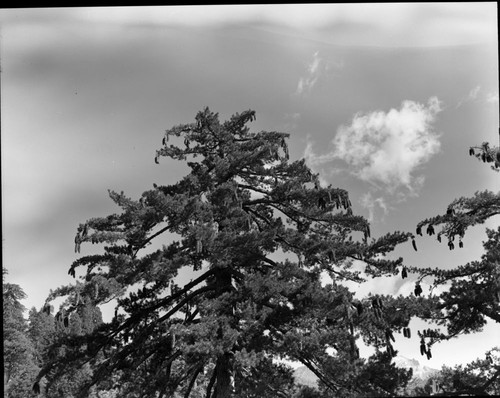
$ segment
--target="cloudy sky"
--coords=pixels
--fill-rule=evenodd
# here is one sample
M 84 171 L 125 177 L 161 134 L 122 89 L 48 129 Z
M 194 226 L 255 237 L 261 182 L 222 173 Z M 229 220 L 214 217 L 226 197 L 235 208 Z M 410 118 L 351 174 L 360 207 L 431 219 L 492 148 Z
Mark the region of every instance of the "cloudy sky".
M 193 121 L 197 111 L 208 105 L 223 120 L 235 113 L 252 108 L 258 113 L 252 129 L 290 132 L 290 158 L 305 158 L 325 183 L 348 189 L 356 212 L 372 220 L 372 234 L 378 236 L 394 230 L 414 231 L 417 221 L 443 212 L 453 199 L 486 189 L 499 191 L 500 175 L 468 156 L 468 147 L 486 141 L 497 143 L 499 122 L 497 13 L 496 2 L 475 3 L 395 3 L 296 5 L 153 7 L 131 8 L 0 9 L 2 218 L 3 265 L 9 269 L 8 281 L 20 284 L 28 295 L 24 305 L 41 307 L 50 289 L 73 281 L 66 271 L 75 258 L 73 241 L 78 224 L 92 217 L 103 216 L 118 211 L 107 195 L 108 188 L 136 197 L 155 183 L 172 184 L 182 176 L 185 168 L 167 160 L 156 166 L 153 160 L 166 128 Z M 465 249 L 452 251 L 432 238 L 419 238 L 417 254 L 409 244 L 397 249 L 409 265 L 449 267 L 481 257 L 484 227 L 473 229 L 464 239 Z M 494 345 L 500 327 L 488 324 L 483 333 L 434 347 L 434 358 L 425 364 L 436 368 L 472 360 Z M 414 277 L 403 281 L 398 278 L 375 280 L 360 292 L 410 294 Z M 398 338 L 396 345 L 402 356 L 418 357 L 418 341 Z M 83 246 L 81 255 L 90 254 L 95 247 Z M 490 228 L 500 224 L 498 217 L 489 221 Z

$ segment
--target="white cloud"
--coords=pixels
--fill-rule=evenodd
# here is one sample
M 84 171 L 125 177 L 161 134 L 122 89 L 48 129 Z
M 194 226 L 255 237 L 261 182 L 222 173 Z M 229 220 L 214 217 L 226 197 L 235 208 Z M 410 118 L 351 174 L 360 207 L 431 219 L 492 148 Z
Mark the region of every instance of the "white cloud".
M 439 295 L 449 290 L 449 284 L 434 286 L 431 281 L 424 280 L 420 282 L 423 292 L 423 296 L 435 295 Z M 415 284 L 416 283 L 415 279 L 411 277 L 405 281 L 393 295 L 397 296 L 401 295 L 406 297 L 414 294 Z
M 316 166 L 332 161 L 334 158 L 333 152 L 331 152 L 321 155 L 316 154 L 313 149 L 313 143 L 308 139 L 304 153 L 304 157 L 308 166 L 314 170 Z
M 313 54 L 313 58 L 307 67 L 305 76 L 301 77 L 299 80 L 295 94 L 298 95 L 309 93 L 318 82 L 321 77 L 326 74 L 331 74 L 346 67 L 343 59 L 339 60 L 326 60 L 320 56 L 319 50 Z
M 456 107 L 458 108 L 466 103 L 473 102 L 484 102 L 492 104 L 498 104 L 499 100 L 499 96 L 498 91 L 493 91 L 485 92 L 485 90 L 482 90 L 480 86 L 477 86 L 471 90 L 467 95 L 461 98 L 458 102 Z
M 341 169 L 329 166 L 327 170 L 321 167 L 321 165 L 330 162 L 333 158 L 332 153 L 327 153 L 323 155 L 318 155 L 314 153 L 312 140 L 311 142 L 310 137 L 308 134 L 307 139 L 306 147 L 304 151 L 304 158 L 308 167 L 315 173 L 319 173 L 319 182 L 321 187 L 327 187 L 329 183 L 325 176 L 331 176 L 342 172 Z
M 353 293 L 355 298 L 362 299 L 366 297 L 370 294 L 394 295 L 397 291 L 400 277 L 391 275 L 374 278 L 369 277 L 365 272 L 366 264 L 362 261 L 358 260 L 354 260 L 352 264 L 351 271 L 359 271 L 361 277 L 365 278 L 365 281 L 361 283 L 347 280 L 342 281 L 336 280 L 336 282 L 348 288 Z M 326 271 L 322 271 L 321 276 L 321 284 L 324 286 L 333 282 L 333 280 Z
M 499 95 L 498 91 L 496 92 L 491 92 L 486 95 L 486 102 L 496 104 L 498 104 L 499 100 Z
M 304 93 L 310 92 L 311 90 L 317 82 L 323 68 L 323 60 L 319 57 L 319 52 L 315 52 L 313 55 L 313 59 L 307 68 L 307 73 L 305 77 L 300 78 L 296 90 L 296 94 L 300 95 Z
M 44 24 L 51 25 L 65 21 L 72 26 L 80 23 L 103 24 L 108 29 L 118 28 L 180 27 L 221 28 L 237 24 L 246 24 L 255 28 L 261 28 L 283 34 L 303 37 L 331 44 L 362 46 L 442 46 L 484 43 L 498 45 L 496 2 L 428 3 L 295 4 L 258 4 L 162 6 L 108 7 L 54 8 L 38 9 L 3 9 L 0 18 L 3 28 L 18 24 L 25 31 L 30 24 Z
M 65 10 L 51 9 L 51 13 L 71 15 L 84 20 L 95 22 L 135 25 L 139 23 L 144 25 L 152 24 L 164 26 L 220 26 L 224 24 L 251 23 L 267 27 L 299 29 L 302 33 L 328 42 L 349 45 L 400 46 L 433 46 L 466 44 L 482 42 L 496 43 L 497 37 L 496 4 L 492 2 L 452 3 L 396 3 L 324 4 L 207 5 L 199 6 L 121 7 L 104 7 L 84 8 Z M 330 28 L 336 34 L 325 34 Z
M 365 114 L 356 114 L 349 126 L 340 126 L 333 141 L 334 148 L 333 152 L 324 158 L 338 158 L 344 160 L 350 167 L 351 172 L 360 179 L 375 184 L 381 184 L 393 194 L 397 188 L 406 187 L 412 193 L 416 191 L 423 182 L 423 176 L 415 177 L 413 175 L 417 168 L 425 163 L 440 150 L 439 136 L 433 131 L 433 124 L 437 114 L 441 111 L 440 102 L 435 96 L 428 100 L 427 106 L 413 101 L 404 101 L 399 110 L 393 108 L 388 112 L 376 111 Z
M 468 94 L 460 99 L 456 107 L 458 108 L 467 102 L 472 102 L 477 100 L 481 87 L 479 86 L 477 86 L 471 90 Z
M 392 203 L 404 201 L 409 196 L 417 196 L 425 181 L 425 176 L 417 173 L 418 169 L 432 158 L 440 149 L 439 135 L 434 131 L 433 125 L 441 108 L 440 100 L 432 96 L 425 105 L 412 101 L 404 101 L 399 109 L 392 109 L 387 112 L 381 111 L 369 112 L 365 114 L 355 114 L 350 124 L 339 127 L 335 136 L 332 140 L 332 148 L 327 152 L 320 154 L 315 153 L 312 142 L 308 136 L 304 156 L 307 164 L 312 170 L 324 172 L 327 163 L 329 174 L 347 172 L 371 184 L 371 189 L 361 197 L 359 203 L 368 210 L 368 220 L 372 221 L 383 211 L 382 217 L 388 214 Z M 338 163 L 328 164 L 336 160 L 343 160 L 347 165 L 345 169 L 338 168 Z M 383 195 L 374 193 L 384 191 Z
M 368 215 L 367 219 L 370 223 L 374 221 L 375 217 L 376 210 L 379 209 L 383 210 L 384 215 L 388 214 L 388 206 L 385 199 L 382 197 L 374 198 L 371 192 L 368 192 L 361 196 L 359 202 L 362 206 L 368 210 Z
M 475 100 L 477 97 L 480 90 L 480 86 L 477 86 L 469 92 L 468 98 L 472 99 L 470 100 Z

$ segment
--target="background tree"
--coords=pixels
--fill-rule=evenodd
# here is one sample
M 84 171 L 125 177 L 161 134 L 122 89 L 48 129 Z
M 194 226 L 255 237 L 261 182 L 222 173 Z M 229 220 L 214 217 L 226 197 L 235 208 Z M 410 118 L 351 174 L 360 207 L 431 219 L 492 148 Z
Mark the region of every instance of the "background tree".
M 364 261 L 368 277 L 396 274 L 403 267 L 402 259 L 390 260 L 385 257 L 397 245 L 414 237 L 409 233 L 396 232 L 371 240 L 369 224 L 364 218 L 353 214 L 348 192 L 332 186 L 321 186 L 318 175 L 312 173 L 303 160 L 289 162 L 287 134 L 278 132 L 251 132 L 247 124 L 255 118 L 253 110 L 237 114 L 223 123 L 208 108 L 197 114 L 195 122 L 176 126 L 167 131 L 155 158 L 157 164 L 163 156 L 188 163 L 190 173 L 173 185 L 155 185 L 135 201 L 122 193 L 110 192 L 110 197 L 121 209 L 120 213 L 101 218 L 94 218 L 79 226 L 75 240 L 75 251 L 79 252 L 81 243 L 104 243 L 104 253 L 82 257 L 73 263 L 69 271 L 74 277 L 79 269 L 84 269 L 77 289 L 94 292 L 92 303 L 96 305 L 117 299 L 115 317 L 85 334 L 59 338 L 48 351 L 59 353 L 46 363 L 38 378 L 47 375 L 50 384 L 74 369 L 90 363 L 93 373 L 79 392 L 84 397 L 90 387 L 109 388 L 110 381 L 119 385 L 121 396 L 138 397 L 193 396 L 201 384 L 207 397 L 252 396 L 286 396 L 292 386 L 289 371 L 275 360 L 282 358 L 301 362 L 317 375 L 324 390 L 345 396 L 369 394 L 375 391 L 390 395 L 411 376 L 408 372 L 395 372 L 388 360 L 397 353 L 392 344 L 393 332 L 406 328 L 414 310 L 415 297 L 393 299 L 376 295 L 355 301 L 353 292 L 342 285 L 343 281 L 363 282 L 361 274 L 353 269 L 353 261 Z M 388 354 L 367 360 L 360 358 L 356 341 L 360 338 Z M 65 308 L 65 315 L 70 317 L 84 305 L 73 298 Z M 53 293 L 48 300 L 65 295 L 74 296 L 73 287 L 64 287 Z M 180 286 L 176 278 L 181 273 L 192 272 L 193 280 Z M 330 275 L 333 283 L 324 285 L 322 274 Z M 272 383 L 262 383 L 263 377 L 277 376 Z M 334 347 L 335 355 L 325 354 L 326 347 Z M 381 364 L 391 372 L 376 372 Z
M 2 268 L 3 284 L 3 352 L 4 374 L 4 397 L 13 398 L 21 398 L 30 396 L 32 381 L 39 370 L 35 362 L 35 349 L 27 334 L 27 323 L 23 315 L 25 309 L 21 302 L 26 296 L 23 290 L 19 285 L 6 282 L 7 269 Z
M 488 321 L 500 322 L 500 226 L 496 229 L 486 229 L 487 239 L 483 244 L 485 251 L 480 260 L 457 266 L 448 270 L 436 268 L 423 268 L 409 267 L 409 270 L 419 274 L 418 283 L 424 279 L 430 280 L 434 287 L 441 286 L 444 290 L 437 301 L 429 302 L 420 317 L 446 327 L 446 332 L 435 330 L 429 330 L 419 334 L 428 349 L 437 342 L 453 338 L 463 334 L 479 332 Z M 439 242 L 446 242 L 450 250 L 461 249 L 465 246 L 463 239 L 468 228 L 482 224 L 492 217 L 500 214 L 500 192 L 482 191 L 469 198 L 462 197 L 451 202 L 445 214 L 435 216 L 424 220 L 419 223 L 416 230 L 417 235 L 423 236 L 422 230 L 429 236 L 435 235 Z M 462 379 L 469 390 L 483 391 L 488 382 L 483 379 L 489 375 L 493 383 L 500 374 L 500 364 L 496 361 L 482 361 L 463 368 L 459 367 L 447 370 L 442 374 L 449 374 L 457 379 Z M 472 147 L 469 152 L 487 163 L 496 162 L 492 168 L 496 171 L 499 165 L 500 149 L 484 143 L 479 147 Z M 479 367 L 488 367 L 489 371 L 481 373 L 481 378 L 476 374 Z
M 62 295 L 67 296 L 66 300 L 61 305 L 57 313 L 53 316 L 54 308 L 47 301 L 39 311 L 32 307 L 29 316 L 29 335 L 35 347 L 38 364 L 41 368 L 44 364 L 57 362 L 59 357 L 63 356 L 77 344 L 81 349 L 84 340 L 86 350 L 92 350 L 92 341 L 86 340 L 88 335 L 92 333 L 102 322 L 102 315 L 100 309 L 94 305 L 91 296 L 95 294 L 90 285 L 85 287 L 78 283 L 74 286 L 58 288 L 50 293 L 49 299 Z M 52 367 L 47 374 L 42 374 L 33 389 L 42 393 L 49 392 L 47 396 L 64 398 L 73 397 L 79 390 L 82 384 L 92 376 L 92 370 L 89 363 L 82 363 L 80 367 L 75 367 L 62 371 L 63 365 Z M 92 389 L 87 396 L 94 397 L 95 393 Z
M 443 366 L 440 372 L 427 382 L 426 386 L 422 388 L 417 388 L 417 395 L 429 395 L 456 396 L 464 395 L 485 396 L 489 395 L 496 396 L 500 395 L 500 373 L 499 369 L 500 361 L 500 348 L 496 347 L 487 352 L 483 358 L 479 358 L 472 362 L 464 366 L 460 365 L 453 367 Z M 433 384 L 435 387 L 433 392 Z

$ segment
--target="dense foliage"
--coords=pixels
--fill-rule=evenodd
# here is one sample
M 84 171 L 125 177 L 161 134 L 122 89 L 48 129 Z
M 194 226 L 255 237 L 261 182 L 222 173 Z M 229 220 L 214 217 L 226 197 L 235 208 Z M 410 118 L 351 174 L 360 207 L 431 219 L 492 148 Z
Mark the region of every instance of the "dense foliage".
M 35 348 L 29 338 L 27 330 L 28 326 L 27 321 L 23 318 L 24 307 L 20 301 L 27 296 L 19 285 L 8 283 L 4 280 L 8 270 L 3 268 L 3 350 L 4 376 L 4 398 L 21 398 L 29 396 L 33 378 L 34 378 L 39 370 L 35 363 Z
M 186 163 L 189 173 L 173 185 L 155 185 L 137 200 L 111 191 L 110 196 L 120 209 L 119 213 L 91 219 L 79 226 L 75 240 L 75 253 L 86 243 L 98 244 L 103 252 L 78 258 L 68 270 L 77 283 L 53 290 L 40 310 L 32 308 L 26 323 L 20 301 L 25 297 L 21 287 L 3 282 L 4 348 L 4 384 L 7 398 L 31 396 L 109 398 L 122 397 L 267 397 L 322 398 L 329 397 L 390 396 L 404 392 L 412 372 L 394 367 L 394 333 L 419 337 L 421 354 L 431 359 L 434 343 L 481 330 L 488 321 L 500 322 L 500 229 L 488 229 L 482 259 L 448 269 L 412 267 L 388 256 L 397 245 L 411 240 L 416 250 L 419 236 L 434 236 L 451 250 L 463 248 L 466 230 L 500 214 L 500 193 L 478 192 L 472 197 L 455 199 L 444 214 L 425 219 L 417 225 L 416 234 L 395 232 L 373 240 L 367 220 L 354 214 L 346 190 L 322 184 L 302 160 L 290 161 L 285 132 L 251 132 L 248 125 L 255 117 L 253 110 L 240 113 L 223 123 L 208 109 L 198 113 L 194 123 L 180 125 L 167 130 L 154 161 L 159 164 L 163 156 Z M 485 357 L 466 366 L 446 367 L 416 393 L 423 395 L 498 394 L 500 375 L 498 349 L 491 349 Z M 413 296 L 369 295 L 359 301 L 343 282 L 363 283 L 365 279 L 398 274 L 405 278 L 410 272 L 418 275 Z M 282 359 L 303 363 L 319 379 L 318 388 L 297 386 L 292 369 Z M 497 168 L 499 149 L 486 144 L 470 149 L 470 154 Z M 409 330 L 411 317 L 419 317 L 447 329 Z M 112 321 L 103 322 L 99 305 L 117 303 Z M 440 296 L 423 294 L 420 284 L 424 280 L 445 290 Z M 366 360 L 359 356 L 359 340 L 375 348 L 375 354 Z M 58 298 L 65 299 L 55 312 L 51 303 Z
M 34 344 L 36 351 L 37 365 L 41 368 L 47 364 L 54 364 L 47 375 L 43 379 L 41 383 L 37 382 L 33 389 L 40 392 L 50 391 L 47 396 L 53 398 L 65 398 L 73 396 L 74 391 L 78 390 L 84 382 L 90 378 L 91 372 L 90 364 L 82 363 L 80 367 L 66 368 L 65 362 L 60 362 L 60 357 L 65 356 L 76 343 L 82 343 L 103 320 L 99 308 L 95 306 L 78 291 L 79 283 L 73 289 L 81 303 L 71 314 L 67 314 L 66 308 L 73 298 L 71 294 L 55 315 L 52 314 L 53 310 L 52 306 L 46 303 L 39 312 L 34 308 L 29 311 L 29 337 Z M 85 341 L 87 350 L 92 346 L 92 341 Z M 90 391 L 88 397 L 94 397 Z
M 429 279 L 434 287 L 440 286 L 445 290 L 439 297 L 439 301 L 430 306 L 426 318 L 436 324 L 446 326 L 446 332 L 431 330 L 420 335 L 427 350 L 435 343 L 469 333 L 479 332 L 489 320 L 500 324 L 500 226 L 496 229 L 486 229 L 487 240 L 483 244 L 485 251 L 480 260 L 474 261 L 445 270 L 438 268 L 409 268 L 420 275 L 419 280 Z M 468 228 L 483 224 L 492 217 L 500 215 L 500 192 L 483 191 L 475 193 L 473 197 L 456 199 L 449 205 L 445 214 L 435 216 L 424 220 L 419 223 L 416 230 L 417 235 L 423 236 L 422 230 L 429 236 L 435 235 L 439 242 L 446 242 L 450 250 L 464 249 L 463 239 Z M 500 363 L 498 355 L 494 355 L 498 348 L 492 348 L 483 359 L 479 359 L 465 366 L 444 367 L 437 379 L 440 395 L 459 395 L 463 394 L 482 395 L 498 395 L 499 389 Z M 487 163 L 494 163 L 493 170 L 497 172 L 500 165 L 500 148 L 484 143 L 479 147 L 471 147 L 469 153 Z M 430 391 L 429 384 L 426 391 Z
M 460 365 L 453 367 L 444 366 L 440 372 L 427 382 L 424 387 L 417 388 L 416 393 L 421 396 L 435 395 L 436 396 L 461 396 L 465 395 L 474 396 L 496 396 L 500 395 L 500 363 L 499 348 L 495 347 L 487 352 L 483 358 L 479 358 L 472 362 L 464 366 Z
M 397 274 L 402 267 L 402 259 L 390 260 L 385 255 L 414 235 L 397 231 L 372 240 L 368 221 L 353 214 L 348 194 L 344 189 L 321 185 L 318 176 L 310 171 L 303 160 L 289 161 L 287 134 L 276 132 L 251 132 L 247 124 L 256 117 L 253 111 L 242 112 L 221 123 L 216 114 L 207 109 L 197 114 L 195 122 L 176 126 L 166 132 L 162 148 L 157 151 L 156 164 L 163 156 L 186 162 L 190 173 L 173 185 L 156 185 L 135 201 L 122 193 L 110 192 L 111 199 L 121 208 L 121 213 L 89 220 L 79 226 L 75 242 L 76 253 L 84 243 L 104 243 L 104 253 L 81 257 L 71 266 L 69 274 L 84 271 L 76 287 L 65 287 L 53 292 L 49 300 L 66 295 L 73 304 L 64 306 L 62 316 L 72 318 L 88 301 L 78 300 L 77 293 L 87 295 L 93 306 L 117 299 L 116 313 L 112 320 L 82 334 L 69 334 L 58 338 L 51 347 L 59 348 L 58 355 L 46 363 L 38 378 L 46 377 L 48 392 L 64 374 L 89 364 L 92 371 L 73 392 L 85 397 L 91 387 L 100 390 L 119 388 L 119 396 L 138 397 L 193 396 L 226 397 L 236 394 L 241 397 L 289 396 L 296 391 L 289 368 L 277 360 L 284 359 L 302 362 L 318 377 L 323 390 L 342 396 L 391 395 L 410 378 L 411 372 L 395 369 L 390 360 L 397 353 L 392 344 L 392 332 L 407 327 L 410 317 L 420 311 L 421 297 L 397 298 L 370 296 L 358 301 L 341 282 L 364 280 L 352 264 L 362 261 L 366 266 L 365 273 L 370 277 Z M 378 349 L 377 354 L 368 360 L 360 358 L 356 341 L 361 338 Z M 194 276 L 190 282 L 180 285 L 177 278 L 187 272 Z M 325 285 L 323 275 L 328 275 L 334 282 Z

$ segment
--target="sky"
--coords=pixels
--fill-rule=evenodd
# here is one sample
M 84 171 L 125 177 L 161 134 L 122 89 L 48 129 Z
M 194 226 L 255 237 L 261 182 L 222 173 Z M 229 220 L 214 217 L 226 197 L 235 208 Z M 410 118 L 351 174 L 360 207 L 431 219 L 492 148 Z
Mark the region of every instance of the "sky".
M 487 141 L 497 145 L 499 120 L 497 3 L 493 2 L 432 3 L 309 4 L 80 8 L 0 9 L 2 232 L 2 260 L 9 273 L 6 281 L 19 284 L 27 295 L 24 306 L 41 308 L 50 290 L 75 281 L 66 272 L 76 257 L 73 241 L 78 225 L 91 218 L 118 212 L 106 190 L 123 191 L 134 199 L 156 184 L 173 184 L 183 176 L 187 167 L 164 158 L 158 166 L 153 161 L 166 129 L 178 124 L 192 122 L 197 112 L 207 106 L 225 120 L 235 113 L 253 108 L 258 118 L 249 126 L 254 130 L 290 132 L 290 159 L 305 158 L 309 166 L 320 174 L 322 183 L 348 189 L 355 212 L 371 220 L 372 237 L 396 230 L 413 232 L 418 221 L 444 212 L 451 201 L 486 189 L 499 192 L 500 175 L 468 155 L 468 147 Z M 485 226 L 473 228 L 464 239 L 465 249 L 452 251 L 430 237 L 417 239 L 418 253 L 408 243 L 395 250 L 410 266 L 449 268 L 481 257 Z M 500 325 L 487 324 L 483 332 L 437 345 L 426 365 L 435 368 L 469 362 L 499 343 Z M 411 294 L 416 275 L 405 278 L 383 278 L 368 282 L 356 293 Z M 403 356 L 420 359 L 418 341 L 396 336 L 395 346 Z M 98 248 L 84 245 L 80 255 L 95 253 Z M 500 225 L 500 217 L 494 217 L 486 225 L 491 228 Z M 428 327 L 415 319 L 413 329 Z M 424 280 L 424 295 L 430 291 Z

